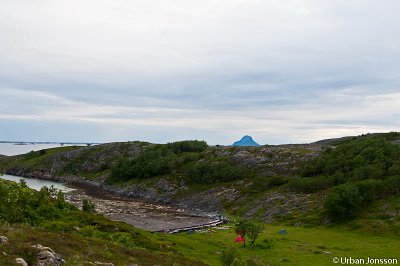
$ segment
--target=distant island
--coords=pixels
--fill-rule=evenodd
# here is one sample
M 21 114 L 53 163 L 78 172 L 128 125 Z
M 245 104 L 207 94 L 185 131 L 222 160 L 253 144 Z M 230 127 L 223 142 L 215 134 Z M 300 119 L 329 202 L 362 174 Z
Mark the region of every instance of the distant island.
M 260 146 L 259 144 L 255 142 L 251 136 L 245 135 L 247 136 L 242 137 L 242 139 L 233 143 L 233 146 Z

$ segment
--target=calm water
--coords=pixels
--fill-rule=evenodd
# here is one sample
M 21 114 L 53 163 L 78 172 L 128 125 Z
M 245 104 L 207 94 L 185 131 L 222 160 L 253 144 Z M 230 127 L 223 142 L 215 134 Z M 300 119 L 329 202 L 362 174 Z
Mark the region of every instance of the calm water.
M 60 147 L 60 144 L 34 144 L 20 145 L 16 145 L 12 143 L 0 143 L 0 154 L 9 156 L 14 155 L 23 154 L 27 153 L 31 151 L 37 151 L 39 150 Z M 68 146 L 70 145 L 66 145 L 64 146 Z
M 8 175 L 0 175 L 1 180 L 2 179 L 18 182 L 21 180 L 23 180 L 26 182 L 27 186 L 38 191 L 43 187 L 45 186 L 50 187 L 52 186 L 60 190 L 65 193 L 72 191 L 76 189 L 70 188 L 61 183 L 54 182 L 46 180 L 35 179 L 31 178 L 25 178 L 16 176 Z

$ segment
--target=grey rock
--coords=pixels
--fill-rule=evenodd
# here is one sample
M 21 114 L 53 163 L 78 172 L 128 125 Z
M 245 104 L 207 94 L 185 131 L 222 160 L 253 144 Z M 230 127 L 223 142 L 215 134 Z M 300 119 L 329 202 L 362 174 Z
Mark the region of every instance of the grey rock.
M 94 262 L 94 265 L 97 265 L 102 266 L 100 265 L 107 266 L 116 266 L 112 263 L 102 262 L 95 261 L 97 262 Z
M 0 236 L 0 243 L 5 245 L 8 244 L 8 238 L 4 236 Z
M 64 261 L 59 255 L 54 252 L 54 250 L 49 247 L 45 247 L 40 244 L 30 246 L 38 250 L 39 252 L 37 256 L 37 261 L 36 266 L 57 266 L 62 265 Z
M 24 259 L 20 258 L 16 258 L 15 260 L 16 264 L 24 266 L 28 266 L 28 265 L 25 261 Z

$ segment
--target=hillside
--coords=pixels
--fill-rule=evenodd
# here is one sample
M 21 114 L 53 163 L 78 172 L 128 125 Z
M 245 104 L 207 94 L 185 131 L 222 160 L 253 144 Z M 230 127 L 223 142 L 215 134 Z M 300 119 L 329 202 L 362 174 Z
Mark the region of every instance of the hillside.
M 126 197 L 145 199 L 149 201 L 176 205 L 196 211 L 203 212 L 224 212 L 227 207 L 237 201 L 244 201 L 255 195 L 249 195 L 249 191 L 253 189 L 254 183 L 261 182 L 267 184 L 272 177 L 286 177 L 298 175 L 302 164 L 321 153 L 325 146 L 312 144 L 298 145 L 287 145 L 252 147 L 209 147 L 201 143 L 199 150 L 169 154 L 159 154 L 165 146 L 139 142 L 129 142 L 125 143 L 111 143 L 88 147 L 64 147 L 34 152 L 18 156 L 5 157 L 0 159 L 0 170 L 6 173 L 14 175 L 64 181 L 79 184 L 91 184 Z M 165 163 L 169 165 L 149 177 L 124 177 L 130 170 L 126 169 L 117 174 L 117 178 L 113 177 L 112 169 L 121 168 L 133 159 L 140 160 L 149 164 L 148 168 L 153 170 L 155 165 Z M 294 201 L 301 201 L 305 198 L 296 194 L 283 192 Z M 162 159 L 154 161 L 157 156 Z
M 110 143 L 89 147 L 64 147 L 28 153 L 24 155 L 0 157 L 0 168 L 3 173 L 64 181 L 89 188 L 95 187 L 121 196 L 182 207 L 198 213 L 222 213 L 234 220 L 238 217 L 250 217 L 268 224 L 256 246 L 251 249 L 237 247 L 232 241 L 235 234 L 229 227 L 205 231 L 195 235 L 183 233 L 172 236 L 146 232 L 120 222 L 113 222 L 100 215 L 80 211 L 58 198 L 50 199 L 47 194 L 30 192 L 21 185 L 14 187 L 7 187 L 8 182 L 2 182 L 0 234 L 8 236 L 9 246 L 2 247 L 2 251 L 9 255 L 0 258 L 0 262 L 6 265 L 19 256 L 34 261 L 37 251 L 32 251 L 32 244 L 40 244 L 51 247 L 72 265 L 92 265 L 97 259 L 104 262 L 112 261 L 116 265 L 126 265 L 126 261 L 143 265 L 219 265 L 223 252 L 234 248 L 235 258 L 248 261 L 245 265 L 325 265 L 331 262 L 333 256 L 355 256 L 396 257 L 400 230 L 400 156 L 399 133 L 373 134 L 322 141 L 310 144 L 294 145 L 266 145 L 258 147 L 210 147 L 200 141 L 184 141 L 161 145 L 142 142 Z M 288 230 L 290 234 L 283 236 L 276 235 L 280 227 Z M 23 200 L 13 202 L 15 208 L 9 208 L 8 197 Z M 26 196 L 9 197 L 6 193 L 19 193 Z
M 314 217 L 313 224 L 325 218 L 314 214 L 323 211 L 325 198 L 332 188 L 344 183 L 354 183 L 358 190 L 375 189 L 370 202 L 384 195 L 394 193 L 387 190 L 378 191 L 378 187 L 392 186 L 397 182 L 396 175 L 400 170 L 398 166 L 398 147 L 395 143 L 400 137 L 398 133 L 373 134 L 322 141 L 310 144 L 286 145 L 266 145 L 258 147 L 242 147 L 222 146 L 210 147 L 200 141 L 185 141 L 161 145 L 141 142 L 111 143 L 88 147 L 65 147 L 28 153 L 24 155 L 0 158 L 0 170 L 8 174 L 66 181 L 77 184 L 89 184 L 122 196 L 178 206 L 197 212 L 216 212 L 232 215 L 241 215 L 255 217 L 265 221 L 310 221 L 310 217 Z
M 64 261 L 68 265 L 133 265 L 139 263 L 143 265 L 153 265 L 157 264 L 168 265 L 178 264 L 187 265 L 205 265 L 200 261 L 183 257 L 173 246 L 172 242 L 156 239 L 150 233 L 133 227 L 125 223 L 112 221 L 99 214 L 92 213 L 89 209 L 84 211 L 80 210 L 75 206 L 66 202 L 62 193 L 51 189 L 43 188 L 39 191 L 31 190 L 23 183 L 17 183 L 1 180 L 0 182 L 0 265 L 16 265 L 16 259 L 21 258 L 30 265 L 62 265 Z

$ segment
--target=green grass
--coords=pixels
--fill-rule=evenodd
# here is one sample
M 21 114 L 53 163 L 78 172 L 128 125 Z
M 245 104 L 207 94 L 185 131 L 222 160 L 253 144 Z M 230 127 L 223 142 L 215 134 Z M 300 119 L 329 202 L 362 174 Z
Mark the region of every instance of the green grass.
M 358 232 L 354 232 L 340 228 L 336 228 L 316 227 L 312 228 L 296 227 L 284 227 L 289 233 L 283 236 L 278 234 L 279 229 L 283 227 L 279 225 L 267 225 L 263 233 L 256 242 L 256 248 L 247 247 L 234 243 L 235 234 L 232 229 L 226 230 L 216 230 L 210 233 L 197 233 L 189 235 L 185 233 L 169 236 L 164 236 L 165 239 L 175 242 L 177 247 L 185 257 L 201 259 L 204 263 L 211 265 L 220 265 L 220 253 L 224 248 L 237 247 L 238 251 L 242 258 L 258 257 L 262 265 L 333 265 L 332 260 L 335 257 L 372 258 L 396 258 L 400 260 L 399 247 L 400 249 L 400 240 L 397 235 L 392 236 L 388 235 L 381 236 Z
M 41 154 L 40 151 L 33 152 L 13 157 L 9 157 L 3 158 L 0 162 L 0 169 L 4 170 L 10 167 L 19 168 L 28 168 L 32 170 L 36 170 L 48 167 L 50 167 L 48 159 L 49 159 L 53 156 L 62 152 L 68 151 L 81 148 L 77 146 L 67 146 L 65 147 L 60 147 L 56 148 L 46 149 L 44 154 Z
M 367 233 L 377 235 L 388 235 L 386 234 L 400 235 L 400 195 L 395 195 L 378 200 L 361 212 L 359 219 L 340 225 L 339 226 L 345 229 L 352 230 L 356 230 L 362 233 Z
M 26 253 L 26 243 L 40 244 L 51 247 L 59 253 L 63 255 L 67 262 L 66 265 L 84 265 L 84 261 L 95 261 L 112 262 L 116 265 L 127 265 L 127 263 L 137 263 L 141 265 L 220 265 L 221 251 L 226 248 L 235 247 L 242 258 L 257 258 L 259 265 L 333 265 L 332 261 L 333 257 L 372 258 L 397 258 L 400 262 L 400 255 L 398 251 L 400 246 L 400 240 L 397 235 L 386 234 L 382 235 L 371 234 L 356 230 L 352 231 L 342 226 L 332 227 L 316 227 L 310 228 L 275 225 L 266 225 L 263 233 L 256 242 L 256 247 L 245 247 L 232 241 L 236 236 L 232 228 L 225 230 L 219 230 L 215 229 L 209 232 L 189 234 L 183 233 L 172 235 L 146 232 L 132 228 L 128 225 L 118 224 L 129 232 L 138 231 L 152 243 L 158 243 L 160 250 L 143 249 L 140 245 L 128 248 L 111 241 L 83 235 L 78 232 L 67 232 L 63 233 L 50 231 L 46 229 L 34 228 L 21 225 L 1 224 L 0 229 L 0 234 L 8 237 L 11 245 L 0 247 L 0 251 L 4 251 L 11 255 L 0 257 L 0 265 L 8 265 L 17 255 L 13 255 L 13 251 L 19 255 Z M 288 231 L 288 235 L 279 235 L 278 232 L 282 227 Z M 118 223 L 110 222 L 115 227 Z
M 0 265 L 15 265 L 14 261 L 16 257 L 21 257 L 28 261 L 33 262 L 36 252 L 28 245 L 39 244 L 50 247 L 57 253 L 61 255 L 66 260 L 65 266 L 74 265 L 91 265 L 86 262 L 93 262 L 97 261 L 104 262 L 111 262 L 117 265 L 137 264 L 142 265 L 204 265 L 203 263 L 187 259 L 180 255 L 175 251 L 166 247 L 161 250 L 151 250 L 145 249 L 139 246 L 129 248 L 101 239 L 83 236 L 77 232 L 62 233 L 21 225 L 0 224 L 0 235 L 6 235 L 9 240 L 9 245 L 0 245 Z M 2 255 L 4 251 L 8 255 Z
M 34 244 L 40 244 L 50 247 L 63 256 L 69 265 L 85 265 L 84 260 L 95 261 L 99 259 L 107 261 L 111 261 L 117 265 L 125 265 L 129 263 L 140 263 L 140 265 L 171 265 L 178 263 L 185 265 L 204 265 L 201 263 L 189 260 L 178 254 L 177 250 L 167 241 L 161 241 L 155 238 L 151 233 L 141 230 L 122 222 L 113 221 L 100 214 L 95 214 L 79 210 L 74 206 L 64 201 L 63 194 L 57 193 L 56 199 L 52 197 L 57 192 L 50 189 L 43 188 L 39 191 L 30 190 L 23 182 L 17 183 L 4 180 L 0 180 L 0 235 L 6 236 L 9 240 L 9 245 L 0 245 L 0 265 L 12 265 L 12 261 L 17 257 L 27 260 L 29 265 L 34 265 L 36 253 L 30 246 Z

